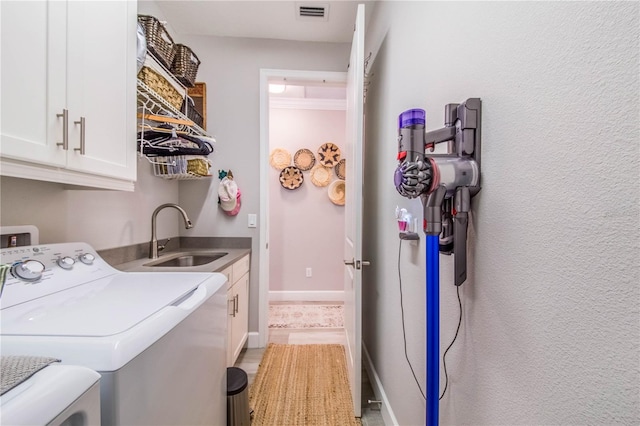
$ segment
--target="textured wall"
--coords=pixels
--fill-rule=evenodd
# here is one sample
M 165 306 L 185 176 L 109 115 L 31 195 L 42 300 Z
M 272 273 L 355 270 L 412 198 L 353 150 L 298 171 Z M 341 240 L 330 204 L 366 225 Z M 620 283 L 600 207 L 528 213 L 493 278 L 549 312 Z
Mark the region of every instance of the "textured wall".
M 311 181 L 310 171 L 303 172 L 304 181 L 301 187 L 293 191 L 283 188 L 279 182 L 279 171 L 272 167 L 269 173 L 270 243 L 270 270 L 269 291 L 343 291 L 343 284 L 344 207 L 334 205 L 328 197 L 327 187 L 317 187 Z M 270 148 L 284 148 L 293 156 L 298 149 L 307 148 L 316 154 L 322 143 L 331 142 L 344 150 L 345 126 L 346 116 L 344 110 L 281 109 L 271 107 L 269 116 Z M 313 277 L 305 277 L 306 267 L 312 267 Z
M 443 105 L 473 97 L 483 98 L 482 192 L 473 200 L 469 246 L 469 278 L 461 289 L 464 317 L 459 339 L 448 355 L 449 389 L 440 404 L 442 424 L 636 424 L 640 422 L 639 328 L 639 202 L 639 3 L 381 2 L 369 25 L 367 48 L 375 56 L 366 107 L 365 256 L 373 261 L 364 278 L 365 342 L 400 425 L 424 424 L 424 403 L 405 360 L 402 345 L 398 283 L 396 226 L 392 212 L 398 203 L 421 217 L 420 201 L 402 199 L 391 185 L 396 153 L 397 115 L 406 108 L 426 108 L 428 129 L 443 126 Z M 403 243 L 401 258 L 409 356 L 424 388 L 424 237 L 419 244 Z M 459 312 L 452 277 L 452 258 L 441 256 L 441 354 L 454 335 Z M 445 383 L 441 368 L 441 390 Z

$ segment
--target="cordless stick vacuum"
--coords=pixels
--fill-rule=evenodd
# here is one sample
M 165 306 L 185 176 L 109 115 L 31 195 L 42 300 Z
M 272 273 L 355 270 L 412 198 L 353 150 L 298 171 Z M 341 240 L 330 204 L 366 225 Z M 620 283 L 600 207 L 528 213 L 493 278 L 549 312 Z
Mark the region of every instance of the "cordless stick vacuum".
M 426 235 L 426 295 L 427 329 L 426 348 L 427 352 L 426 421 L 427 426 L 438 426 L 439 376 L 439 253 L 454 254 L 454 267 L 455 285 L 459 287 L 466 279 L 466 248 L 468 213 L 471 207 L 471 197 L 480 191 L 480 159 L 481 99 L 471 98 L 460 104 L 449 104 L 445 106 L 445 127 L 425 132 L 426 114 L 421 108 L 404 111 L 399 117 L 398 156 L 399 164 L 394 175 L 395 187 L 401 195 L 410 199 L 420 197 L 423 205 L 423 228 Z M 447 154 L 433 154 L 436 145 L 447 141 Z

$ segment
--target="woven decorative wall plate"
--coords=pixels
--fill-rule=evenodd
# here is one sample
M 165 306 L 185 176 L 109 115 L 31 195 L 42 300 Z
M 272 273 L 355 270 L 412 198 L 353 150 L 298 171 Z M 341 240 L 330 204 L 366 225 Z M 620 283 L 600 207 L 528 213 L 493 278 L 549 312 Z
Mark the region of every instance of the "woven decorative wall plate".
M 332 177 L 332 169 L 319 164 L 314 166 L 310 173 L 312 183 L 316 186 L 320 187 L 324 187 L 328 185 L 331 181 Z
M 336 165 L 340 161 L 341 153 L 339 148 L 334 144 L 329 142 L 324 144 L 320 147 L 318 151 L 318 155 L 319 163 L 327 167 L 332 167 Z
M 303 171 L 307 171 L 311 169 L 315 165 L 316 161 L 315 155 L 308 149 L 299 149 L 294 155 L 294 165 Z
M 287 189 L 292 190 L 299 188 L 302 184 L 304 180 L 303 175 L 301 170 L 296 167 L 292 166 L 288 166 L 283 169 L 280 174 L 279 179 L 280 183 L 283 187 Z
M 334 169 L 337 177 L 340 179 L 344 180 L 346 177 L 346 159 L 342 159 L 335 165 Z
M 345 202 L 345 180 L 335 180 L 329 185 L 328 190 L 328 195 L 331 201 L 335 204 L 340 206 L 344 206 Z
M 270 162 L 271 166 L 279 170 L 283 169 L 291 164 L 291 154 L 286 150 L 281 148 L 277 148 L 271 151 L 270 158 Z

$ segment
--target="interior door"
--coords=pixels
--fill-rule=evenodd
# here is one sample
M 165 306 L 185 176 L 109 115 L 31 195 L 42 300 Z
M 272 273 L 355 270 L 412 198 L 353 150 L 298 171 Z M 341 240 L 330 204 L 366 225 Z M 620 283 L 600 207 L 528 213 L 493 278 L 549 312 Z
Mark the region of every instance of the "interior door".
M 362 267 L 362 218 L 363 204 L 362 200 L 363 172 L 364 70 L 364 4 L 358 6 L 347 80 L 347 110 L 346 161 L 345 242 L 344 290 L 345 298 L 345 327 L 347 346 L 347 365 L 353 401 L 354 410 L 356 417 L 361 417 L 361 319 L 362 291 L 361 287 Z

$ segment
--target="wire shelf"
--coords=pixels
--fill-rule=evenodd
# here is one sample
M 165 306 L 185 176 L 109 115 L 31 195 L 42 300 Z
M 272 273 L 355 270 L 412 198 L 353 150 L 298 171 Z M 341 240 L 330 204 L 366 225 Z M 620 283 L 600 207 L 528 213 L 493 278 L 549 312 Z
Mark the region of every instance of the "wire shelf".
M 160 117 L 164 117 L 176 124 L 177 130 L 185 132 L 192 135 L 211 137 L 208 133 L 160 96 L 147 85 L 141 81 L 137 79 L 137 91 L 138 109 L 143 116 L 147 115 L 152 115 Z M 163 121 L 159 119 L 157 121 Z
M 211 177 L 209 170 L 211 166 L 211 162 L 204 156 L 160 156 L 154 158 L 152 165 L 155 176 L 171 180 L 193 180 Z

